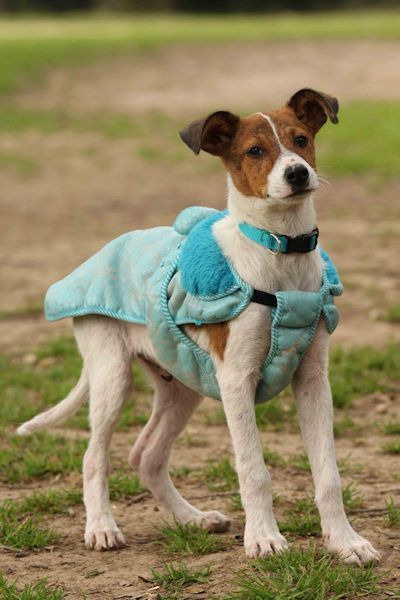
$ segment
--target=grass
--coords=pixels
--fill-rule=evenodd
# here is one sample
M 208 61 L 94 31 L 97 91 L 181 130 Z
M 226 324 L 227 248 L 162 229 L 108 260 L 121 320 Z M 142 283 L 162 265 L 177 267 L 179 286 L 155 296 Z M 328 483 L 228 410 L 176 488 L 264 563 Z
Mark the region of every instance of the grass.
M 184 555 L 203 555 L 218 552 L 226 549 L 226 543 L 214 534 L 211 534 L 194 524 L 190 524 L 184 525 L 176 521 L 174 526 L 167 524 L 162 527 L 160 531 L 162 538 L 161 543 L 169 553 Z
M 234 490 L 238 488 L 238 480 L 236 472 L 229 458 L 225 457 L 218 461 L 209 461 L 203 471 L 203 476 L 207 486 L 212 490 Z
M 62 600 L 66 597 L 61 587 L 48 584 L 46 580 L 39 580 L 38 582 L 31 584 L 26 584 L 22 586 L 18 585 L 18 580 L 10 583 L 4 577 L 0 572 L 0 597 L 4 600 Z
M 54 514 L 64 514 L 69 507 L 82 502 L 82 491 L 73 489 L 65 489 L 63 490 L 50 490 L 46 492 L 35 492 L 20 500 L 6 500 L 0 506 L 0 543 L 16 549 L 40 549 L 55 543 L 59 540 L 59 534 L 43 524 L 43 515 Z
M 306 537 L 319 535 L 321 531 L 319 516 L 314 501 L 310 498 L 299 499 L 296 503 L 292 503 L 285 511 L 285 519 L 279 522 L 279 526 L 282 533 L 285 534 L 289 533 L 297 536 Z
M 198 569 L 189 567 L 181 562 L 181 564 L 165 563 L 162 570 L 151 569 L 153 582 L 167 590 L 175 592 L 179 589 L 195 583 L 202 583 L 206 582 L 211 574 L 211 570 L 210 566 Z
M 396 455 L 400 454 L 400 439 L 393 442 L 389 442 L 383 445 L 383 452 L 387 454 Z
M 6 310 L 0 310 L 0 321 L 8 320 L 13 319 L 20 319 L 25 317 L 29 317 L 38 316 L 43 314 L 43 304 L 40 300 L 40 302 L 34 302 L 18 307 L 14 309 Z
M 11 548 L 22 549 L 40 549 L 57 542 L 60 536 L 54 531 L 43 524 L 41 519 L 37 514 L 33 515 L 28 515 L 22 512 L 18 503 L 10 501 L 6 501 L 0 507 L 0 543 Z
M 0 113 L 0 132 L 13 134 L 17 136 L 26 132 L 35 131 L 48 135 L 61 131 L 71 131 L 78 134 L 87 133 L 102 134 L 108 142 L 124 138 L 133 139 L 136 155 L 144 161 L 183 162 L 192 160 L 190 154 L 186 152 L 177 133 L 184 123 L 185 116 L 173 118 L 158 112 L 150 112 L 145 119 L 133 115 L 102 112 L 81 114 L 58 109 L 41 109 L 19 108 L 12 105 L 3 103 Z M 397 175 L 397 150 L 400 140 L 400 136 L 397 125 L 400 119 L 400 103 L 384 101 L 376 102 L 360 102 L 345 104 L 340 111 L 340 125 L 336 127 L 328 126 L 322 129 L 317 140 L 319 168 L 324 174 L 342 176 L 366 173 L 381 177 L 393 177 Z M 0 152 L 0 166 L 8 167 L 15 170 L 23 176 L 29 176 L 37 172 L 41 165 L 36 156 L 27 155 L 25 149 L 18 153 Z M 392 322 L 399 322 L 399 305 L 394 305 L 387 310 L 384 318 Z M 203 165 L 214 169 L 216 161 L 203 159 L 207 162 L 199 162 L 199 168 Z
M 344 487 L 342 492 L 344 505 L 349 511 L 354 510 L 359 508 L 363 505 L 364 501 L 363 495 L 357 488 L 354 484 L 351 483 Z
M 400 304 L 396 304 L 389 307 L 386 312 L 383 318 L 385 320 L 389 322 L 396 323 L 400 323 Z
M 343 106 L 339 113 L 339 125 L 334 127 L 327 127 L 322 129 L 317 140 L 318 156 L 318 166 L 322 172 L 339 176 L 352 175 L 369 172 L 382 177 L 397 176 L 395 154 L 395 149 L 399 147 L 400 135 L 398 125 L 400 114 L 400 103 L 394 102 L 355 102 Z
M 110 476 L 109 481 L 109 486 L 110 498 L 113 500 L 119 500 L 137 495 L 144 491 L 145 488 L 141 485 L 139 478 L 136 474 L 127 474 L 122 471 L 120 471 Z
M 52 67 L 66 65 L 76 65 L 101 57 L 108 58 L 113 53 L 141 52 L 148 51 L 170 44 L 221 43 L 232 41 L 261 41 L 309 39 L 349 39 L 358 38 L 399 39 L 400 16 L 399 12 L 375 11 L 362 11 L 343 13 L 298 14 L 217 16 L 140 16 L 73 17 L 61 19 L 51 18 L 2 18 L 0 22 L 0 92 L 10 92 L 26 82 L 36 82 L 43 72 Z
M 334 349 L 331 354 L 330 369 L 330 379 L 335 407 L 341 408 L 349 406 L 355 397 L 376 392 L 385 392 L 390 391 L 390 383 L 400 379 L 400 348 L 399 344 L 391 343 L 381 350 L 369 347 L 362 347 L 345 350 L 339 347 Z
M 400 435 L 400 422 L 389 422 L 384 425 L 384 433 L 387 435 Z
M 76 440 L 70 441 L 63 437 L 42 433 L 36 434 L 30 437 L 21 437 L 3 433 L 3 444 L 0 450 L 0 480 L 10 483 L 25 483 L 35 479 L 67 474 L 74 471 L 79 472 L 81 468 L 83 454 L 86 448 L 86 440 Z
M 392 498 L 386 502 L 387 516 L 387 525 L 390 527 L 400 527 L 400 506 L 396 504 Z
M 235 581 L 235 591 L 226 595 L 224 600 L 323 600 L 327 599 L 336 600 L 347 598 L 375 597 L 375 595 L 388 591 L 387 587 L 383 590 L 379 583 L 378 576 L 371 567 L 361 568 L 338 563 L 330 555 L 319 552 L 314 546 L 310 545 L 304 550 L 290 550 L 280 555 L 271 555 L 264 559 L 255 562 L 251 571 L 243 571 Z
M 57 514 L 68 514 L 67 509 L 72 506 L 81 504 L 83 499 L 81 489 L 67 489 L 49 490 L 45 492 L 35 492 L 19 500 L 6 500 L 0 506 L 0 543 L 16 549 L 39 549 L 58 542 L 60 535 L 43 523 L 43 516 Z M 143 489 L 136 475 L 129 475 L 119 472 L 109 478 L 110 498 L 115 501 L 138 495 Z

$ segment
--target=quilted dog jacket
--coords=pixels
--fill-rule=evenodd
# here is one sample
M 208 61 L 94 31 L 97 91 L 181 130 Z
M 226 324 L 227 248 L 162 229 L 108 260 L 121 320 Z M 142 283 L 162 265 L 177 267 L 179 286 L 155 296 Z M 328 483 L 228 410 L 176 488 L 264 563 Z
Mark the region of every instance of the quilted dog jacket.
M 220 212 L 205 207 L 191 207 L 180 213 L 172 227 L 160 227 L 126 233 L 108 244 L 69 275 L 49 288 L 45 301 L 45 312 L 47 319 L 54 320 L 91 314 L 100 314 L 130 322 L 146 325 L 159 361 L 173 376 L 201 394 L 220 399 L 220 393 L 212 357 L 185 335 L 182 325 L 190 323 L 197 325 L 229 321 L 242 312 L 251 301 L 254 289 L 240 278 L 219 247 L 212 231 L 213 224 L 226 216 L 226 211 Z M 334 304 L 334 296 L 341 294 L 343 290 L 337 271 L 327 254 L 321 249 L 321 255 L 324 265 L 321 287 L 318 292 L 280 291 L 276 293 L 277 307 L 271 309 L 271 345 L 261 369 L 255 402 L 263 402 L 275 396 L 289 384 L 304 354 L 312 340 L 322 313 L 328 332 L 332 333 L 337 326 L 338 312 Z

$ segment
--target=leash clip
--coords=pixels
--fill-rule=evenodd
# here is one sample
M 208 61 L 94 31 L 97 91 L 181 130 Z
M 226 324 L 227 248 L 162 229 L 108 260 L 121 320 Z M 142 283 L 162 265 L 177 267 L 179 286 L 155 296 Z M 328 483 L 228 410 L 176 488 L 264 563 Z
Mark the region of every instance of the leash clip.
M 275 255 L 279 254 L 279 253 L 281 249 L 282 241 L 273 233 L 269 233 L 270 237 L 271 237 L 275 240 L 277 244 L 277 249 L 267 248 L 269 252 Z

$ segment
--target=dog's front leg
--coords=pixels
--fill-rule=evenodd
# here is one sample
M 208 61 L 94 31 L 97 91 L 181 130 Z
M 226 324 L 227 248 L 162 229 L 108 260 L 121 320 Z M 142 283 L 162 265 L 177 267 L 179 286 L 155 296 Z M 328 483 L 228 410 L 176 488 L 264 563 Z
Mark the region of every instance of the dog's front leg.
M 239 480 L 242 503 L 245 511 L 246 521 L 244 539 L 246 554 L 252 558 L 264 556 L 272 552 L 281 552 L 287 548 L 287 542 L 280 533 L 273 512 L 272 504 L 271 479 L 264 463 L 263 454 L 256 424 L 254 398 L 257 380 L 257 371 L 243 377 L 240 367 L 233 369 L 223 366 L 216 370 L 221 391 L 223 404 L 234 447 L 236 467 Z
M 379 559 L 379 554 L 368 541 L 354 531 L 347 519 L 343 504 L 341 483 L 336 461 L 333 432 L 333 410 L 331 390 L 328 378 L 328 352 L 329 336 L 321 320 L 312 344 L 304 357 L 293 381 L 298 416 L 304 442 L 311 466 L 315 489 L 315 499 L 320 513 L 323 536 L 330 551 L 341 556 L 348 563 L 365 564 Z

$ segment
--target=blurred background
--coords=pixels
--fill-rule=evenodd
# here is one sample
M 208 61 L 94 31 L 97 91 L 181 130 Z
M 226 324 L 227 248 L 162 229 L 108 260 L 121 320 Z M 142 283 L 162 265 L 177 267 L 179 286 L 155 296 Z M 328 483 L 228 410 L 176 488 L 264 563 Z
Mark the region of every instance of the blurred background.
M 192 120 L 219 109 L 245 114 L 281 107 L 298 88 L 311 87 L 339 98 L 339 125 L 326 124 L 316 138 L 318 171 L 329 181 L 315 195 L 321 240 L 339 268 L 346 290 L 338 302 L 342 319 L 332 339 L 332 383 L 337 416 L 338 453 L 343 465 L 351 453 L 348 483 L 355 480 L 367 506 L 378 507 L 373 517 L 356 515 L 362 531 L 387 553 L 384 567 L 393 566 L 399 578 L 398 558 L 389 537 L 383 520 L 390 491 L 398 504 L 392 522 L 400 526 L 398 459 L 400 440 L 382 436 L 400 434 L 400 277 L 400 186 L 399 163 L 400 131 L 400 9 L 397 1 L 319 0 L 0 0 L 0 429 L 5 449 L 0 451 L 0 497 L 18 497 L 51 481 L 80 490 L 78 471 L 83 449 L 61 437 L 22 440 L 13 435 L 16 424 L 59 400 L 74 383 L 80 368 L 68 321 L 48 324 L 41 313 L 45 290 L 117 235 L 132 229 L 172 223 L 177 213 L 186 206 L 203 204 L 222 209 L 225 205 L 226 179 L 219 160 L 202 153 L 196 158 L 179 138 L 178 131 Z M 111 587 L 156 563 L 160 547 L 154 545 L 154 502 L 148 497 L 126 509 L 125 498 L 138 491 L 126 469 L 127 448 L 148 415 L 150 396 L 143 385 L 124 413 L 116 439 L 115 461 L 124 469 L 113 489 L 119 502 L 117 514 L 132 545 L 126 552 L 88 558 L 81 547 L 83 510 L 79 504 L 72 516 L 53 517 L 56 528 L 65 531 L 69 564 L 62 562 L 58 551 L 45 555 L 52 581 L 61 581 L 76 599 L 81 590 L 113 598 Z M 237 483 L 229 458 L 230 442 L 221 411 L 210 402 L 181 440 L 174 458 L 179 488 L 203 499 L 222 471 L 202 472 L 210 460 L 220 459 L 229 483 L 217 489 L 232 490 Z M 277 470 L 274 489 L 290 502 L 277 503 L 281 519 L 287 510 L 300 517 L 291 501 L 313 492 L 291 405 L 270 403 L 258 409 L 257 416 L 272 468 Z M 38 578 L 30 554 L 16 562 L 12 554 L 4 554 L 5 574 L 30 581 Z M 213 555 L 216 575 L 204 598 L 226 586 L 226 551 Z M 241 520 L 235 513 L 228 565 L 243 566 L 244 556 L 234 535 L 242 535 Z M 67 439 L 87 439 L 87 422 L 82 414 L 68 425 Z M 232 509 L 227 499 L 199 500 L 200 507 Z M 315 513 L 312 534 L 305 524 L 299 535 L 310 536 L 319 531 Z M 70 565 L 76 565 L 78 577 L 72 582 Z M 0 543 L 15 545 L 3 532 Z

